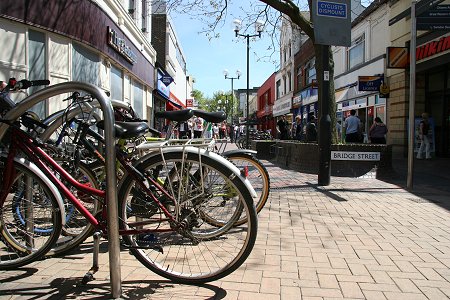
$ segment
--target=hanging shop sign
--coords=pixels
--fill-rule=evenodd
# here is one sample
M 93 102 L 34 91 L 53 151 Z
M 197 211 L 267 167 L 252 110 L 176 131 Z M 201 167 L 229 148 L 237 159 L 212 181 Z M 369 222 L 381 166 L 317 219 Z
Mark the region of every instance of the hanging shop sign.
M 162 79 L 164 75 L 159 69 L 157 72 L 157 79 L 158 77 L 157 84 L 157 91 L 167 99 L 171 98 L 170 97 L 170 87 L 163 83 Z
M 125 39 L 119 37 L 118 33 L 113 29 L 108 26 L 107 29 L 108 36 L 107 41 L 109 46 L 110 46 L 114 49 L 121 55 L 129 62 L 133 64 L 137 62 L 137 56 L 131 49 L 129 45 L 127 45 Z
M 382 75 L 379 75 L 375 76 L 358 76 L 358 91 L 378 91 L 380 90 L 380 86 L 382 85 L 384 80 L 384 76 Z
M 281 99 L 276 100 L 274 105 L 273 108 L 273 116 L 278 116 L 283 115 L 289 113 L 292 106 L 292 98 L 290 97 L 283 99 L 279 100 Z
M 409 49 L 406 47 L 387 47 L 387 68 L 390 68 L 405 69 L 409 67 Z

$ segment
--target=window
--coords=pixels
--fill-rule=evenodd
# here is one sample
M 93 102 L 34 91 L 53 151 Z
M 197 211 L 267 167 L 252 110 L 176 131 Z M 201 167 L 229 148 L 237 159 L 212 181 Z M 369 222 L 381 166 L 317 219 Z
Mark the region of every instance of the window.
M 284 85 L 283 87 L 282 96 L 287 93 L 287 83 L 286 76 L 283 76 L 283 85 Z
M 73 45 L 72 66 L 72 81 L 79 81 L 93 84 L 99 86 L 100 82 L 99 74 L 100 68 L 100 60 L 99 56 L 86 48 L 78 44 L 74 43 Z
M 362 35 L 361 36 L 354 40 L 352 43 L 351 47 L 347 49 L 347 69 L 349 70 L 360 64 L 364 63 L 365 56 L 364 51 L 365 53 L 365 37 L 366 36 Z
M 305 67 L 305 74 L 306 84 L 311 84 L 314 78 L 315 80 L 316 78 L 315 60 L 316 59 L 313 59 L 309 61 Z
M 291 80 L 291 72 L 288 72 L 287 74 L 287 78 L 288 82 L 287 85 L 288 89 L 287 92 L 288 92 L 292 91 Z
M 147 32 L 147 0 L 143 0 L 141 1 L 142 5 L 142 32 Z
M 281 96 L 281 80 L 278 80 L 276 83 L 276 97 L 278 100 Z
M 111 89 L 110 87 L 111 95 L 111 99 L 116 100 L 123 101 L 123 84 L 122 71 L 118 68 L 114 66 L 111 66 Z
M 133 88 L 133 105 L 132 105 L 134 110 L 137 114 L 138 116 L 142 117 L 143 115 L 143 95 L 144 91 L 143 89 L 143 85 L 138 82 L 134 81 Z
M 45 47 L 46 39 L 45 34 L 37 31 L 30 30 L 28 35 L 29 39 L 28 43 L 29 47 L 29 57 L 28 61 L 29 67 L 29 79 L 34 80 L 39 80 L 47 78 L 46 73 L 46 45 Z M 42 118 L 45 117 L 46 111 L 45 100 L 35 105 L 32 109 L 36 114 Z M 30 87 L 29 92 L 30 94 L 35 92 L 39 89 L 41 89 L 44 87 Z
M 302 71 L 302 67 L 298 67 L 297 70 L 297 88 L 298 90 L 302 89 L 303 85 Z

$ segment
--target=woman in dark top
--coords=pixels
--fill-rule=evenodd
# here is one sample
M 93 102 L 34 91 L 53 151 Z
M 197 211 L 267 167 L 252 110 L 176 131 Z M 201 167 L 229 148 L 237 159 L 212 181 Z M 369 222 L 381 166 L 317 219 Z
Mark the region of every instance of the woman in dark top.
M 388 131 L 387 127 L 378 116 L 377 118 L 376 116 L 375 121 L 369 130 L 369 136 L 372 144 L 386 144 L 386 140 L 385 136 Z

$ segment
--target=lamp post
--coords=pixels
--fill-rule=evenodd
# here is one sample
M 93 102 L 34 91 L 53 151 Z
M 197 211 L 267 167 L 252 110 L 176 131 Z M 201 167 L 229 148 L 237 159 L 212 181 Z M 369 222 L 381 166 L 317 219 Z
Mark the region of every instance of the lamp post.
M 227 75 L 229 75 L 228 70 L 225 69 L 223 72 L 225 79 L 230 79 L 231 81 L 231 91 L 232 95 L 231 102 L 231 123 L 233 123 L 234 104 L 234 88 L 233 83 L 235 79 L 239 79 L 241 75 L 242 74 L 240 70 L 236 70 L 236 77 L 231 77 Z
M 260 21 L 256 21 L 255 24 L 255 31 L 258 33 L 253 35 L 247 34 L 240 34 L 239 32 L 241 28 L 241 24 L 242 24 L 241 20 L 236 19 L 233 23 L 235 24 L 235 29 L 234 29 L 236 38 L 237 37 L 243 37 L 247 39 L 247 83 L 246 98 L 247 96 L 246 103 L 246 146 L 248 149 L 249 145 L 249 52 L 250 38 L 257 37 L 261 37 L 261 34 L 263 30 L 263 23 Z

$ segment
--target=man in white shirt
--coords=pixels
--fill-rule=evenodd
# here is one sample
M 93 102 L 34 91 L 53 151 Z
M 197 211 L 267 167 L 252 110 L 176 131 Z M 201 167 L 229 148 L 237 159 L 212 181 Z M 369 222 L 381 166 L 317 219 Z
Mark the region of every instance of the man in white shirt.
M 202 137 L 203 129 L 203 119 L 199 117 L 196 117 L 194 120 L 194 138 L 200 138 Z

